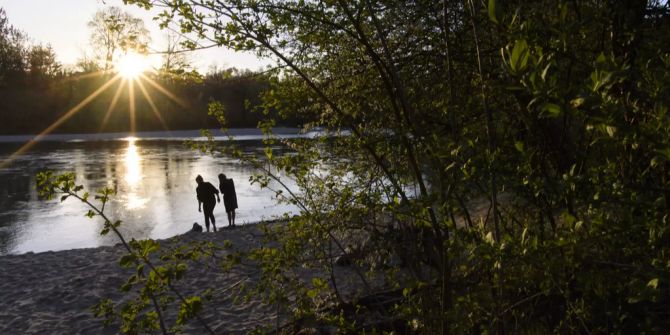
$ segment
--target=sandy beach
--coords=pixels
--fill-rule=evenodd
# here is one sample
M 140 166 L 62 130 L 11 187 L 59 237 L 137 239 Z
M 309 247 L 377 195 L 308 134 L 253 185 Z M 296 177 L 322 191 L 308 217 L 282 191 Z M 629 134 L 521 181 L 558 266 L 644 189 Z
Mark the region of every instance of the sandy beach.
M 118 334 L 118 326 L 104 326 L 101 320 L 94 318 L 90 308 L 104 298 L 110 299 L 117 304 L 129 297 L 118 290 L 134 270 L 119 267 L 119 259 L 126 252 L 120 244 L 115 246 L 6 256 L 0 257 L 0 334 Z M 260 272 L 253 266 L 239 266 L 229 271 L 222 271 L 218 268 L 209 266 L 205 262 L 190 266 L 186 277 L 177 283 L 184 295 L 197 294 L 198 290 L 209 287 L 214 289 L 211 301 L 206 301 L 201 316 L 217 334 L 246 333 L 262 326 L 272 326 L 277 324 L 276 307 L 263 304 L 260 298 L 234 303 L 235 289 L 230 287 L 248 281 L 253 281 Z M 233 247 L 225 252 L 239 251 L 260 245 L 262 233 L 257 225 L 248 225 L 230 229 L 221 229 L 216 233 L 187 233 L 174 238 L 160 241 L 162 250 L 187 242 L 222 242 L 229 239 Z M 183 330 L 188 334 L 201 334 L 205 330 L 193 319 Z M 174 306 L 165 313 L 168 320 L 174 320 L 177 311 Z

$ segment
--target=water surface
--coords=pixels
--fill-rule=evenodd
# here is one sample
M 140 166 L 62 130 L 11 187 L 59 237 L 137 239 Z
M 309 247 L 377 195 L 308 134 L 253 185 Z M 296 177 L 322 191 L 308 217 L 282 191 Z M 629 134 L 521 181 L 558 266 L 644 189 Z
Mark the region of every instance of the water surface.
M 249 184 L 249 177 L 254 170 L 229 157 L 204 155 L 185 146 L 181 138 L 155 137 L 131 139 L 118 136 L 104 141 L 67 137 L 39 143 L 0 171 L 0 254 L 10 254 L 79 248 L 115 244 L 119 241 L 112 235 L 100 236 L 102 224 L 100 217 L 92 219 L 85 217 L 87 207 L 76 199 L 44 201 L 39 199 L 35 185 L 36 172 L 47 170 L 76 173 L 76 182 L 92 192 L 103 187 L 111 187 L 118 193 L 104 211 L 112 219 L 122 219 L 122 232 L 129 238 L 165 238 L 187 232 L 195 221 L 204 226 L 203 214 L 198 212 L 194 178 L 199 174 L 218 188 L 218 173 L 224 173 L 235 182 L 239 206 L 236 223 L 241 224 L 273 218 L 296 209 L 289 206 L 276 204 L 273 191 Z M 0 160 L 6 160 L 22 143 L 6 141 L 0 144 Z M 261 152 L 260 142 L 248 136 L 238 143 L 245 152 Z M 228 225 L 222 202 L 216 206 L 214 213 L 219 227 Z

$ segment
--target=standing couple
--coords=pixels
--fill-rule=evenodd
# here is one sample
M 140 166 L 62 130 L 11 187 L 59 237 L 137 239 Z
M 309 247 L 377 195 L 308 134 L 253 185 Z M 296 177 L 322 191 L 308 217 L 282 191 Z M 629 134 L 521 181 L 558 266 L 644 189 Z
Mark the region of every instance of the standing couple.
M 224 199 L 224 205 L 228 218 L 229 226 L 235 226 L 235 209 L 238 208 L 235 187 L 232 179 L 227 179 L 225 174 L 219 174 L 219 190 L 217 190 L 211 183 L 202 181 L 204 180 L 199 174 L 196 178 L 197 186 L 196 190 L 198 202 L 198 209 L 201 213 L 201 204 L 204 211 L 206 230 L 209 232 L 210 219 L 215 233 L 217 231 L 213 212 L 216 202 L 220 202 L 219 191 L 220 191 Z

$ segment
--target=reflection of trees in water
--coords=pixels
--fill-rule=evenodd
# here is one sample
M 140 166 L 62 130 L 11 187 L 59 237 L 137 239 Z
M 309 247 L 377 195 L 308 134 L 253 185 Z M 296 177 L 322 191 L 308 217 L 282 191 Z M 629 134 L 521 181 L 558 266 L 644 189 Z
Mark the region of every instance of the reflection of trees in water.
M 22 174 L 3 174 L 0 174 L 0 204 L 0 255 L 5 254 L 12 250 L 19 235 L 22 230 L 20 226 L 26 216 L 25 212 L 18 207 L 30 201 L 33 193 L 28 190 L 34 185 L 34 180 L 30 175 Z

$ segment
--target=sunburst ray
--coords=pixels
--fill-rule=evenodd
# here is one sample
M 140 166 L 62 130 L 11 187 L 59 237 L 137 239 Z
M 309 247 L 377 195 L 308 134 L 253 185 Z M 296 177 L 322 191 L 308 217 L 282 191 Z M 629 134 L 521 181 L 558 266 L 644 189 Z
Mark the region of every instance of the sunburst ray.
M 185 108 L 189 106 L 182 100 L 155 81 L 145 75 L 141 74 L 140 77 L 141 78 L 145 80 L 151 85 L 166 96 L 175 102 L 182 107 L 184 107 Z
M 86 73 L 75 74 L 71 76 L 63 78 L 60 82 L 60 84 L 66 83 L 72 81 L 85 79 L 95 77 L 99 77 L 109 73 L 109 71 L 104 70 L 101 70 L 97 71 Z
M 120 78 L 120 76 L 116 75 L 79 103 L 64 114 L 44 130 L 30 140 L 13 153 L 4 161 L 0 165 L 0 169 L 8 166 L 11 162 L 31 148 L 46 135 L 50 133 L 55 129 L 74 115 L 87 105 Z
M 149 104 L 153 112 L 165 130 L 169 130 L 167 125 L 157 108 L 153 100 L 140 80 L 137 80 L 136 82 L 142 93 L 145 98 Z
M 134 80 L 128 80 L 129 107 L 130 129 L 131 134 L 135 134 L 136 132 L 136 110 L 134 86 Z
M 108 109 L 107 110 L 100 127 L 98 132 L 102 132 L 102 131 L 106 125 L 109 120 L 111 113 L 115 107 L 119 99 L 120 95 L 122 91 L 123 85 L 126 81 L 122 80 L 119 85 L 115 93 Z

